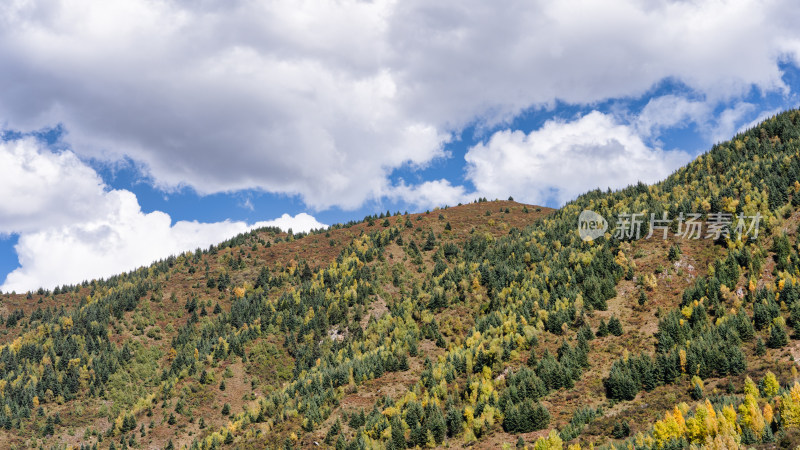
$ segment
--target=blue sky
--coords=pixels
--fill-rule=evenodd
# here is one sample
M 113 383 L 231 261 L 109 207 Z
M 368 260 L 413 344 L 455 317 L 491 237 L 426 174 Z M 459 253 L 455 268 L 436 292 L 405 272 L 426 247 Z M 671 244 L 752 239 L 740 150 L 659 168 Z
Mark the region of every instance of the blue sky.
M 108 276 L 181 251 L 204 247 L 256 226 L 273 225 L 301 230 L 357 219 L 376 212 L 416 211 L 488 196 L 556 207 L 590 189 L 659 181 L 709 147 L 764 118 L 800 104 L 800 6 L 791 1 L 648 2 L 626 1 L 505 2 L 449 1 L 224 2 L 129 1 L 122 4 L 92 0 L 36 0 L 0 7 L 0 127 L 4 135 L 0 147 L 0 291 L 22 291 Z

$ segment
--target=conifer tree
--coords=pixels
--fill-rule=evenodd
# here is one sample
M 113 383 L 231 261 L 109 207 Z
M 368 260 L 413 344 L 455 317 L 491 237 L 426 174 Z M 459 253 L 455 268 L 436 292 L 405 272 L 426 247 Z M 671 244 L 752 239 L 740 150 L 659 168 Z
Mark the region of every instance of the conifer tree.
M 703 396 L 703 382 L 701 378 L 696 375 L 692 377 L 690 394 L 694 400 L 700 400 Z
M 616 336 L 621 336 L 623 333 L 621 322 L 614 315 L 609 319 L 608 326 L 608 332 Z
M 771 348 L 776 349 L 784 347 L 788 342 L 788 337 L 782 325 L 775 323 L 771 328 L 770 334 L 769 338 L 767 342 L 767 346 Z
M 756 342 L 755 351 L 756 355 L 758 356 L 762 356 L 766 354 L 766 346 L 763 340 L 759 337 Z
M 598 330 L 596 334 L 597 337 L 605 337 L 609 334 L 608 328 L 606 323 L 602 318 L 601 321 L 598 327 Z
M 462 426 L 463 420 L 463 416 L 462 412 L 458 409 L 451 405 L 448 408 L 446 416 L 447 434 L 450 437 L 454 436 L 460 433 Z

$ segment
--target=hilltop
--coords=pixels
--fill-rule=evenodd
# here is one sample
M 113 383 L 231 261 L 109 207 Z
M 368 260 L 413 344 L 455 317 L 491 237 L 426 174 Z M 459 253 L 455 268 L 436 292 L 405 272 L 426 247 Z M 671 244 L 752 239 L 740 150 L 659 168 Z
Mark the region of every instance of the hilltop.
M 414 214 L 384 213 L 310 234 L 287 234 L 275 229 L 254 230 L 208 249 L 187 252 L 116 277 L 30 293 L 0 295 L 0 376 L 0 440 L 10 448 L 82 446 L 105 448 L 302 448 L 315 446 L 341 448 L 465 447 L 495 448 L 504 444 L 545 448 L 630 445 L 639 448 L 682 448 L 692 444 L 716 447 L 800 445 L 800 388 L 795 360 L 800 354 L 795 338 L 800 329 L 800 259 L 797 240 L 800 215 L 800 111 L 788 111 L 718 145 L 660 183 L 587 193 L 558 210 L 508 201 L 481 201 Z M 758 236 L 747 228 L 711 238 L 684 239 L 677 218 L 694 213 L 707 224 L 720 217 L 759 217 Z M 647 235 L 650 213 L 668 216 L 667 237 L 636 238 L 617 233 L 629 213 L 644 213 L 643 235 Z M 612 228 L 593 242 L 580 239 L 577 217 L 586 209 L 605 216 Z

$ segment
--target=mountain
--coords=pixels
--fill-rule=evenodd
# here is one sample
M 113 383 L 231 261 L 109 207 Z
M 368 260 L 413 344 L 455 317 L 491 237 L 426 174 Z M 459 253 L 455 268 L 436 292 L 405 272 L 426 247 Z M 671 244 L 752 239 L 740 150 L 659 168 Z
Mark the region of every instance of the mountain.
M 800 222 L 800 111 L 787 111 L 711 149 L 658 184 L 587 193 L 558 210 L 506 201 L 484 201 L 415 214 L 385 213 L 307 235 L 285 234 L 276 229 L 259 229 L 206 249 L 188 252 L 112 278 L 0 298 L 0 441 L 8 448 L 298 448 L 499 447 L 504 445 L 537 448 L 685 448 L 691 444 L 712 448 L 794 446 L 800 444 L 800 389 L 795 358 L 800 357 L 800 258 L 797 239 Z M 578 219 L 587 209 L 606 219 L 609 229 L 589 241 Z M 697 239 L 681 235 L 693 221 L 702 227 Z M 640 236 L 629 226 L 640 220 Z

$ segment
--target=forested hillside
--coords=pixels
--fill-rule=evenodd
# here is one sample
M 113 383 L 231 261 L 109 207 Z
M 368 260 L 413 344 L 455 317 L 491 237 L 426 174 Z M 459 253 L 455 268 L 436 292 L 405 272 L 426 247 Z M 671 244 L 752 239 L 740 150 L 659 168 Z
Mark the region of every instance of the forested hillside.
M 800 444 L 800 388 L 795 360 L 800 353 L 800 112 L 788 111 L 718 145 L 659 184 L 631 186 L 619 191 L 591 191 L 558 210 L 506 201 L 484 200 L 415 214 L 387 212 L 306 235 L 261 228 L 210 248 L 184 253 L 117 277 L 35 292 L 0 295 L 0 440 L 7 448 L 350 448 L 465 447 L 597 448 L 790 447 Z M 596 240 L 581 239 L 578 215 L 587 208 L 608 219 L 610 229 Z M 703 229 L 697 239 L 679 235 L 693 212 L 706 224 L 725 216 L 732 220 L 730 234 Z M 620 229 L 631 212 L 644 214 L 639 240 Z M 758 217 L 758 227 L 736 229 L 737 216 Z M 647 239 L 651 215 L 668 219 Z

